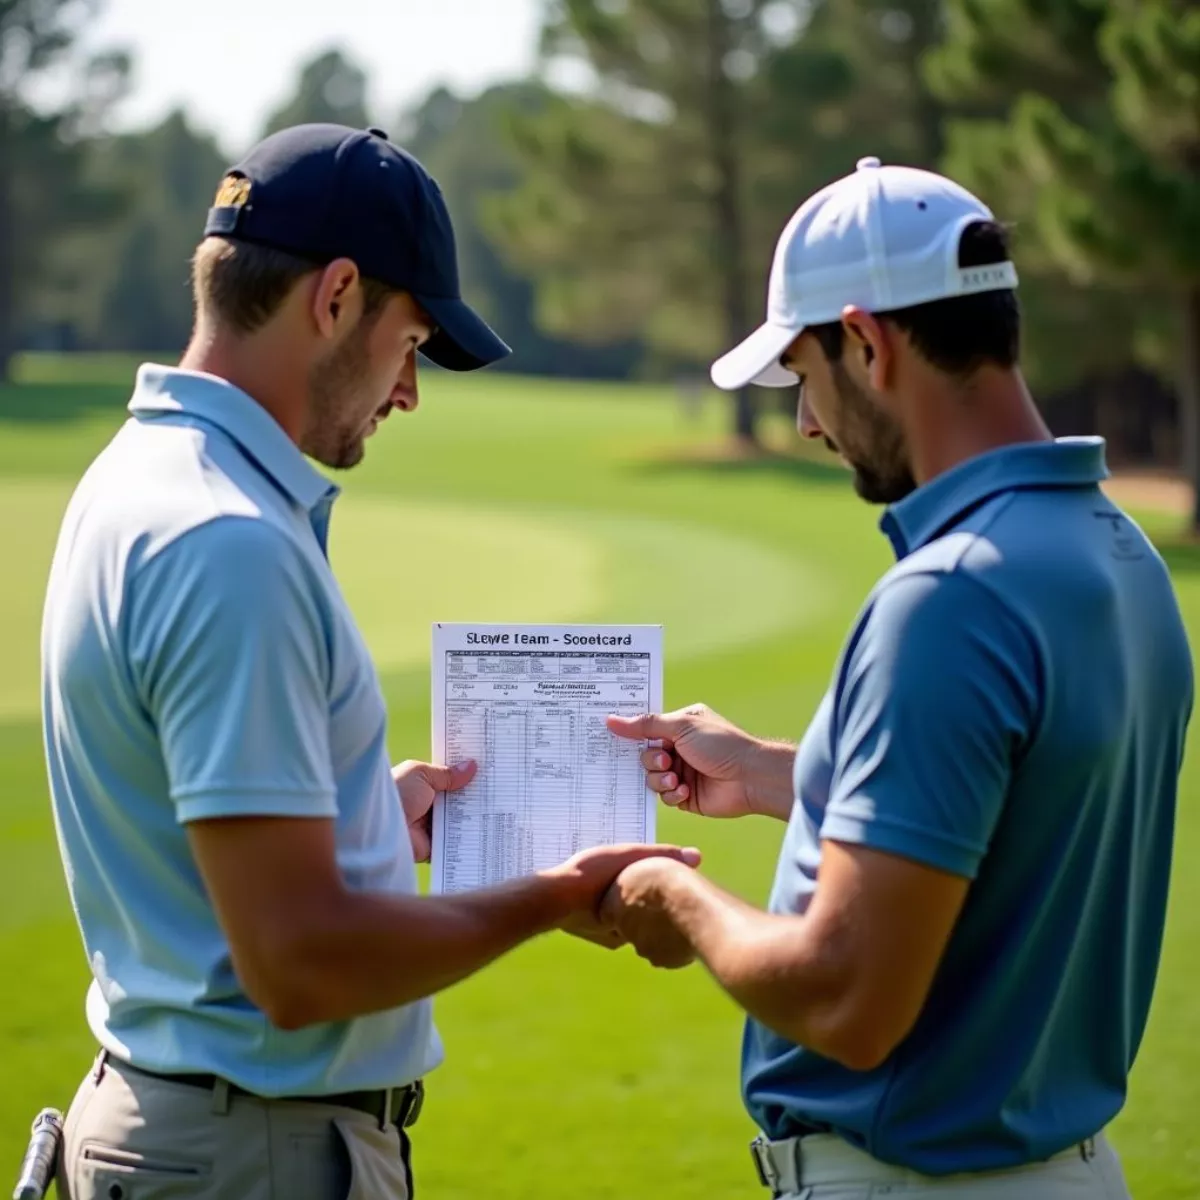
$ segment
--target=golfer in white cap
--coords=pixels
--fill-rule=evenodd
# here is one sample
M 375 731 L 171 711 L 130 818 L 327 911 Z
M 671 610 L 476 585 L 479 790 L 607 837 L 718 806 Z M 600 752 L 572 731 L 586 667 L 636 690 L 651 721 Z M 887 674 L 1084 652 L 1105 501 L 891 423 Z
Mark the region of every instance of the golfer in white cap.
M 752 1146 L 759 1177 L 778 1196 L 836 1200 L 892 1195 L 1040 1199 L 1128 1196 L 1120 1165 L 1103 1132 L 1122 1107 L 1158 973 L 1180 765 L 1193 702 L 1192 658 L 1167 569 L 1141 531 L 1103 494 L 1104 446 L 1100 438 L 1052 439 L 1018 370 L 1019 315 L 1004 231 L 981 201 L 937 174 L 867 160 L 807 201 L 783 231 L 771 275 L 767 323 L 712 368 L 719 386 L 803 384 L 800 427 L 842 453 L 865 500 L 889 505 L 881 522 L 898 558 L 865 601 L 833 670 L 829 689 L 798 748 L 751 737 L 704 707 L 610 723 L 616 733 L 663 742 L 643 755 L 651 785 L 667 803 L 710 818 L 761 814 L 787 823 L 768 913 L 747 905 L 676 862 L 644 861 L 623 871 L 605 901 L 606 919 L 655 964 L 678 967 L 696 957 L 746 1013 L 742 1092 L 762 1135 Z

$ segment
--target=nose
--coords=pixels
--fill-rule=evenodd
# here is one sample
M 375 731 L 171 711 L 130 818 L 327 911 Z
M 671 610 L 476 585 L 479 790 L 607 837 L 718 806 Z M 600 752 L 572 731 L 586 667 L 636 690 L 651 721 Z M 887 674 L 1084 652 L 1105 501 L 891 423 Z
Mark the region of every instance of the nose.
M 815 417 L 807 401 L 805 389 L 802 384 L 799 399 L 797 414 L 797 428 L 802 437 L 809 439 L 823 438 L 824 432 Z
M 418 407 L 419 398 L 416 354 L 414 350 L 409 356 L 399 374 L 391 399 L 393 406 L 405 412 L 412 412 Z

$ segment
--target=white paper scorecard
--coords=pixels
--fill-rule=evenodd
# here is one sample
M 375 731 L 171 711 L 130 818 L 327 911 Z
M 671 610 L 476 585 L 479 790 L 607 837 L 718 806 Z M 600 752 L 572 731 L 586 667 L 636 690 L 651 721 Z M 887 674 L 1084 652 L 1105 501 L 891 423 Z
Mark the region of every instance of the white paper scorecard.
M 434 809 L 431 889 L 448 894 L 490 885 L 558 864 L 580 850 L 603 844 L 655 841 L 656 795 L 648 789 L 639 756 L 647 744 L 614 737 L 604 723 L 608 714 L 635 716 L 663 709 L 662 626 L 503 625 L 435 624 L 432 655 L 433 745 L 435 761 L 452 765 L 474 758 L 480 769 L 468 788 L 438 797 Z

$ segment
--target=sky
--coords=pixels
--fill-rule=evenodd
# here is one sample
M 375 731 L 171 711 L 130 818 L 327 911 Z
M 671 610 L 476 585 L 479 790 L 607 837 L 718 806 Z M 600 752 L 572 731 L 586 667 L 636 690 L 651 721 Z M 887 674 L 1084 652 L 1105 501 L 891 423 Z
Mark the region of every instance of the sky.
M 87 38 L 92 47 L 125 46 L 134 53 L 133 93 L 118 112 L 118 127 L 135 128 L 150 124 L 182 104 L 197 126 L 214 134 L 223 148 L 236 153 L 250 145 L 268 113 L 288 96 L 302 62 L 332 45 L 341 48 L 367 72 L 371 82 L 371 116 L 384 125 L 439 83 L 470 95 L 495 81 L 525 74 L 533 65 L 541 6 L 538 0 L 204 0 L 199 4 L 176 0 L 105 0 L 103 12 Z

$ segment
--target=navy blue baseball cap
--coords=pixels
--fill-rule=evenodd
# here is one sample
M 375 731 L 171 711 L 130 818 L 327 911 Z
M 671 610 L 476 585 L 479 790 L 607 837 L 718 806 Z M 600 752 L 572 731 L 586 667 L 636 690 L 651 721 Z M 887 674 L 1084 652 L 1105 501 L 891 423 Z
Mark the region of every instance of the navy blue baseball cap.
M 343 257 L 354 261 L 362 275 L 414 296 L 436 327 L 422 351 L 433 363 L 458 372 L 484 367 L 509 355 L 510 347 L 461 299 L 455 240 L 450 217 L 438 184 L 413 156 L 391 143 L 382 129 L 357 130 L 336 124 L 309 124 L 290 127 L 267 137 L 226 173 L 206 221 L 205 234 L 272 247 L 321 264 Z

